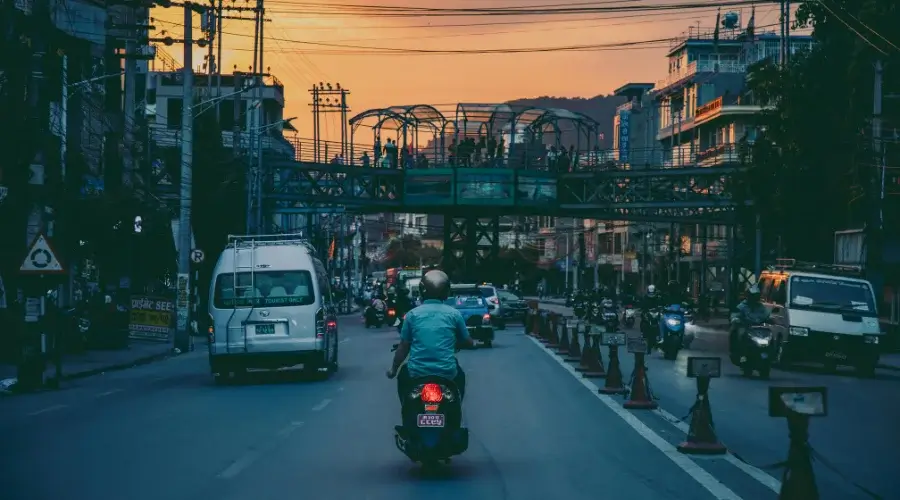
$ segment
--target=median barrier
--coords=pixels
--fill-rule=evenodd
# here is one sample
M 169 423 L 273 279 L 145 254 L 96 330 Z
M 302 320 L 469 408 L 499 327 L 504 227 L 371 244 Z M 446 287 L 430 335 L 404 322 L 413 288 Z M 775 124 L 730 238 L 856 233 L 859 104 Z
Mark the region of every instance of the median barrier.
M 677 448 L 681 453 L 692 454 L 718 455 L 727 453 L 727 448 L 720 442 L 715 433 L 708 393 L 711 378 L 717 378 L 721 376 L 721 359 L 717 357 L 688 357 L 687 362 L 687 377 L 697 379 L 697 395 L 696 400 L 690 411 L 690 424 L 686 440 L 678 445 Z
M 618 357 L 618 352 L 619 346 L 626 344 L 626 334 L 619 332 L 613 333 L 601 333 L 601 344 L 609 347 L 609 363 L 604 387 L 598 389 L 599 393 L 608 395 L 619 394 L 623 394 L 627 392 L 624 386 L 623 378 Z
M 602 360 L 602 353 L 600 347 L 601 337 L 603 332 L 599 329 L 592 328 L 585 329 L 584 335 L 585 337 L 585 345 L 582 358 L 582 365 L 578 369 L 585 378 L 603 378 L 607 376 Z
M 645 364 L 645 356 L 647 348 L 646 340 L 642 338 L 632 338 L 627 340 L 627 350 L 634 355 L 635 363 L 630 382 L 630 389 L 628 400 L 624 402 L 623 406 L 628 409 L 655 409 L 659 406 L 653 399 L 649 381 Z

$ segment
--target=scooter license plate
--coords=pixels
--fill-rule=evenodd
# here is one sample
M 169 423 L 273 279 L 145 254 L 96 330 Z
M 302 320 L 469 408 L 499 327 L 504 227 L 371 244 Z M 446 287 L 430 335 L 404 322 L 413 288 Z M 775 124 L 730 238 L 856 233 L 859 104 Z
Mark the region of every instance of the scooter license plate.
M 418 414 L 418 427 L 433 428 L 441 428 L 445 426 L 445 420 L 443 414 Z

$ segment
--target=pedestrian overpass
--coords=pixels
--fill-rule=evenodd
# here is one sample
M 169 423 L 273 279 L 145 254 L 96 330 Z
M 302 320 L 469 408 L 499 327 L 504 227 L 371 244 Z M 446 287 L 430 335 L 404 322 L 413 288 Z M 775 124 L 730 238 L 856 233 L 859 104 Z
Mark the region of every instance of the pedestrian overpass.
M 282 161 L 270 163 L 263 210 L 270 215 L 305 214 L 341 211 L 358 214 L 388 212 L 444 215 L 444 267 L 471 271 L 499 256 L 499 216 L 545 216 L 611 220 L 712 225 L 736 225 L 736 208 L 752 204 L 740 194 L 736 180 L 746 168 L 735 150 L 718 150 L 715 154 L 695 155 L 688 161 L 644 161 L 639 164 L 618 162 L 614 153 L 597 148 L 597 124 L 587 116 L 561 110 L 513 109 L 506 105 L 484 105 L 458 104 L 455 120 L 446 119 L 434 108 L 426 106 L 428 120 L 423 119 L 418 106 L 396 107 L 364 112 L 350 120 L 353 137 L 366 119 L 374 118 L 371 156 L 378 159 L 380 152 L 374 150 L 388 123 L 394 123 L 399 147 L 412 145 L 415 151 L 428 153 L 427 164 L 370 162 L 365 165 L 354 164 L 361 148 L 354 138 L 346 149 L 351 165 L 302 161 Z M 447 145 L 460 144 L 468 137 L 490 136 L 495 134 L 511 139 L 503 156 L 464 157 Z M 545 146 L 564 146 L 565 138 L 578 137 L 578 149 L 565 165 L 547 158 Z M 417 144 L 424 128 L 431 136 L 427 145 Z M 561 121 L 570 121 L 572 133 L 567 136 Z

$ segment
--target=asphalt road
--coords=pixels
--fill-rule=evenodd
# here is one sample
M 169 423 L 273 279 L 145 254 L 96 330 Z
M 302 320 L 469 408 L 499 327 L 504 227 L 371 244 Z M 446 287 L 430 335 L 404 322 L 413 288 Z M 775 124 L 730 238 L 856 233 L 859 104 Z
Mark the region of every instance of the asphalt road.
M 464 414 L 473 435 L 469 450 L 436 477 L 426 477 L 393 446 L 392 431 L 400 413 L 394 383 L 384 377 L 396 336 L 394 329 L 364 330 L 358 317 L 341 318 L 341 371 L 327 381 L 308 381 L 288 373 L 260 374 L 244 385 L 214 387 L 203 351 L 140 367 L 78 381 L 63 391 L 0 399 L 0 488 L 4 500 L 126 499 L 131 500 L 256 500 L 293 498 L 362 499 L 589 499 L 600 498 L 774 500 L 773 479 L 730 457 L 691 459 L 673 449 L 685 434 L 659 413 L 622 411 L 619 398 L 600 397 L 518 327 L 499 333 L 494 348 L 460 353 L 469 382 Z M 897 379 L 859 380 L 818 374 L 774 374 L 774 380 L 826 383 L 831 390 L 832 414 L 812 425 L 812 444 L 854 478 L 888 498 L 897 498 L 898 423 Z M 730 376 L 714 381 L 711 398 L 721 438 L 749 461 L 763 463 L 781 461 L 787 452 L 786 424 L 766 417 L 763 399 L 765 383 Z M 653 359 L 650 376 L 662 406 L 680 417 L 693 402 L 693 384 L 683 376 L 683 360 L 674 363 Z M 835 478 L 821 474 L 819 483 L 825 500 L 865 498 Z
M 857 377 L 850 368 L 842 368 L 835 374 L 811 365 L 794 367 L 788 371 L 773 369 L 769 381 L 743 378 L 723 352 L 727 347 L 727 340 L 717 329 L 689 326 L 688 333 L 697 337 L 690 349 L 682 351 L 676 361 L 663 360 L 659 351 L 646 360 L 652 389 L 662 411 L 637 415 L 661 434 L 675 427 L 671 421 L 681 419 L 688 413 L 696 394 L 696 381 L 686 378 L 686 359 L 690 356 L 716 356 L 722 359 L 723 377 L 711 381 L 710 398 L 718 437 L 741 459 L 761 467 L 786 459 L 788 446 L 787 426 L 785 420 L 768 417 L 768 386 L 826 386 L 828 391 L 829 415 L 811 420 L 809 444 L 837 471 L 830 469 L 822 460 L 815 463 L 817 481 L 823 499 L 873 498 L 852 483 L 886 499 L 900 499 L 900 451 L 900 372 L 879 369 L 873 379 Z M 626 380 L 633 369 L 633 356 L 626 354 L 622 359 Z M 541 304 L 544 308 L 569 315 L 572 309 L 557 305 Z M 780 477 L 781 472 L 773 469 L 770 473 Z M 604 351 L 604 362 L 609 359 Z

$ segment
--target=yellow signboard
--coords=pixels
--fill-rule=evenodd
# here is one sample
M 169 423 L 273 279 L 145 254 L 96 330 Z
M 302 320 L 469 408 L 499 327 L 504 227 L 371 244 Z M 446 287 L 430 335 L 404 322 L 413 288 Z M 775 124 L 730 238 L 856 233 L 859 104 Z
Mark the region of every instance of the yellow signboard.
M 132 298 L 131 305 L 129 327 L 130 337 L 136 339 L 168 341 L 172 332 L 174 313 L 174 301 L 165 298 L 142 296 L 136 296 Z

